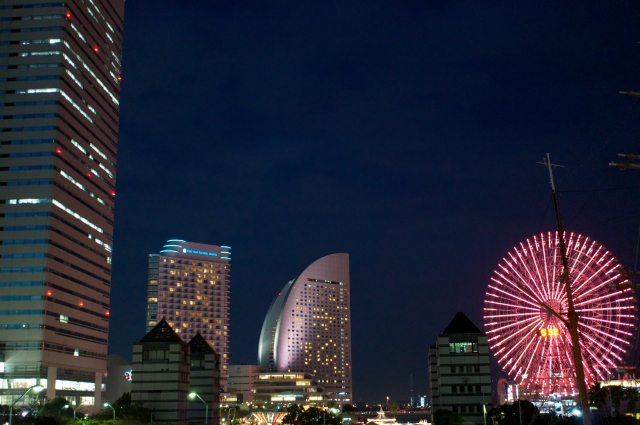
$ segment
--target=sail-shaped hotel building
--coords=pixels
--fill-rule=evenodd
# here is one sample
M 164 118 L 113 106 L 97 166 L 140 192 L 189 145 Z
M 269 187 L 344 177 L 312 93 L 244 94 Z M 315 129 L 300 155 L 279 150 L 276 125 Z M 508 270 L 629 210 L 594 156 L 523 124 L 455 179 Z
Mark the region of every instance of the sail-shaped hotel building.
M 352 388 L 350 294 L 349 259 L 348 253 L 336 253 L 321 258 L 311 264 L 296 278 L 287 283 L 272 303 L 263 324 L 259 344 L 259 364 L 264 371 L 273 372 L 301 372 L 311 375 L 324 390 L 330 403 L 340 405 L 353 403 Z

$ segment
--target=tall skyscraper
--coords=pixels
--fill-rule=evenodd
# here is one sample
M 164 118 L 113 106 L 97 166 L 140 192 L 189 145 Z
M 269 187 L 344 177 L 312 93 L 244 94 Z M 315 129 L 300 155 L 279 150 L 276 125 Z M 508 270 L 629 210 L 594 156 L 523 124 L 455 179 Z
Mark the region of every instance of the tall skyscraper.
M 221 387 L 225 390 L 228 373 L 229 294 L 230 272 L 229 265 L 231 247 L 200 244 L 176 239 L 167 240 L 161 253 L 149 255 L 146 331 L 151 331 L 160 320 L 165 319 L 183 340 L 190 340 L 199 332 L 221 357 Z
M 43 385 L 47 397 L 64 396 L 79 404 L 100 404 L 103 375 L 106 371 L 116 166 L 123 29 L 124 0 L 66 0 L 62 2 L 34 0 L 5 0 L 0 3 L 0 103 L 2 110 L 0 150 L 0 404 L 9 405 L 32 386 Z
M 453 411 L 462 414 L 465 423 L 484 424 L 483 406 L 491 403 L 492 392 L 491 387 L 490 364 L 487 337 L 463 312 L 458 312 L 449 324 L 438 337 L 436 342 L 429 350 L 429 382 L 433 412 L 442 409 Z
M 290 372 L 302 372 L 311 375 L 329 394 L 329 402 L 341 405 L 353 403 L 352 386 L 349 255 L 345 253 L 337 253 L 320 258 L 309 266 L 296 278 L 287 283 L 273 302 L 264 321 L 259 341 L 258 362 L 265 371 Z

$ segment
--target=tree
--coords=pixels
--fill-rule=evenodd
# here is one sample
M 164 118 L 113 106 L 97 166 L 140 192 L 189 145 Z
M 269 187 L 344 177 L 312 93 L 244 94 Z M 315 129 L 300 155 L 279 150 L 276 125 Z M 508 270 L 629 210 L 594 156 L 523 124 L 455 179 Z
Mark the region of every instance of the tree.
M 131 393 L 126 392 L 113 403 L 113 407 L 116 412 L 116 419 L 127 419 L 132 421 L 145 422 L 145 423 L 149 421 L 151 416 L 151 410 L 145 407 L 139 402 L 132 402 Z
M 342 406 L 342 412 L 347 413 L 356 412 L 356 410 L 354 406 L 349 404 L 346 404 Z
M 620 414 L 620 403 L 624 396 L 624 391 L 621 386 L 617 385 L 610 385 L 609 389 L 611 396 L 611 403 L 615 414 L 618 415 Z
M 340 416 L 334 415 L 330 412 L 318 407 L 313 406 L 305 408 L 305 407 L 294 404 L 286 408 L 286 413 L 282 420 L 282 424 L 297 425 L 341 425 L 341 420 Z
M 497 408 L 492 409 L 489 414 L 493 421 L 502 425 L 516 425 L 523 424 L 523 425 L 532 423 L 539 411 L 531 402 L 524 400 L 519 400 L 511 404 L 506 404 Z
M 44 417 L 60 418 L 61 416 L 68 417 L 73 417 L 73 411 L 70 406 L 68 402 L 65 398 L 59 396 L 51 400 L 42 407 L 39 412 L 39 416 Z
M 443 409 L 437 409 L 433 415 L 434 425 L 463 425 L 464 420 L 461 414 L 449 410 Z
M 394 400 L 392 400 L 389 404 L 389 411 L 395 415 L 399 409 L 398 403 Z
M 640 401 L 640 394 L 638 388 L 632 387 L 625 388 L 625 393 L 624 397 L 627 401 L 627 413 L 631 413 L 635 415 L 637 413 L 638 401 Z

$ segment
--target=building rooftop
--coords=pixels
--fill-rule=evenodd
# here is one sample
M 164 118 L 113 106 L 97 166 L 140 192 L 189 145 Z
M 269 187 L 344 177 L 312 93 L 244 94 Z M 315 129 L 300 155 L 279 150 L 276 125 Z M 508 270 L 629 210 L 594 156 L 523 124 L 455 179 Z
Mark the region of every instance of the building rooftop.
M 162 319 L 155 327 L 140 340 L 140 342 L 169 342 L 173 341 L 177 342 L 184 343 L 183 341 L 176 333 L 166 321 L 165 319 Z
M 443 330 L 442 334 L 480 334 L 484 333 L 462 312 L 457 312 L 452 320 L 447 327 Z
M 189 341 L 188 344 L 191 350 L 191 353 L 202 353 L 200 352 L 209 353 L 215 353 L 215 351 L 199 332 Z

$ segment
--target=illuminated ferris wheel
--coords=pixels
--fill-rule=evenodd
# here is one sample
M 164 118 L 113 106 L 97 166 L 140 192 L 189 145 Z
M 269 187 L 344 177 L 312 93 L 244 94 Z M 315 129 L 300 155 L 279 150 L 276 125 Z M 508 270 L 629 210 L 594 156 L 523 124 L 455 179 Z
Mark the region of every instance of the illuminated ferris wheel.
M 512 380 L 520 383 L 521 393 L 539 397 L 552 394 L 571 395 L 577 393 L 571 346 L 571 339 L 566 323 L 568 311 L 559 241 L 557 231 L 528 239 L 510 252 L 495 271 L 487 290 L 484 307 L 484 321 L 490 347 L 499 364 Z M 622 362 L 633 331 L 633 297 L 630 288 L 621 290 L 613 287 L 626 282 L 619 272 L 619 266 L 611 254 L 595 241 L 577 234 L 564 232 L 575 309 L 578 316 L 578 327 L 587 387 L 596 380 L 606 379 L 611 368 L 616 367 Z

